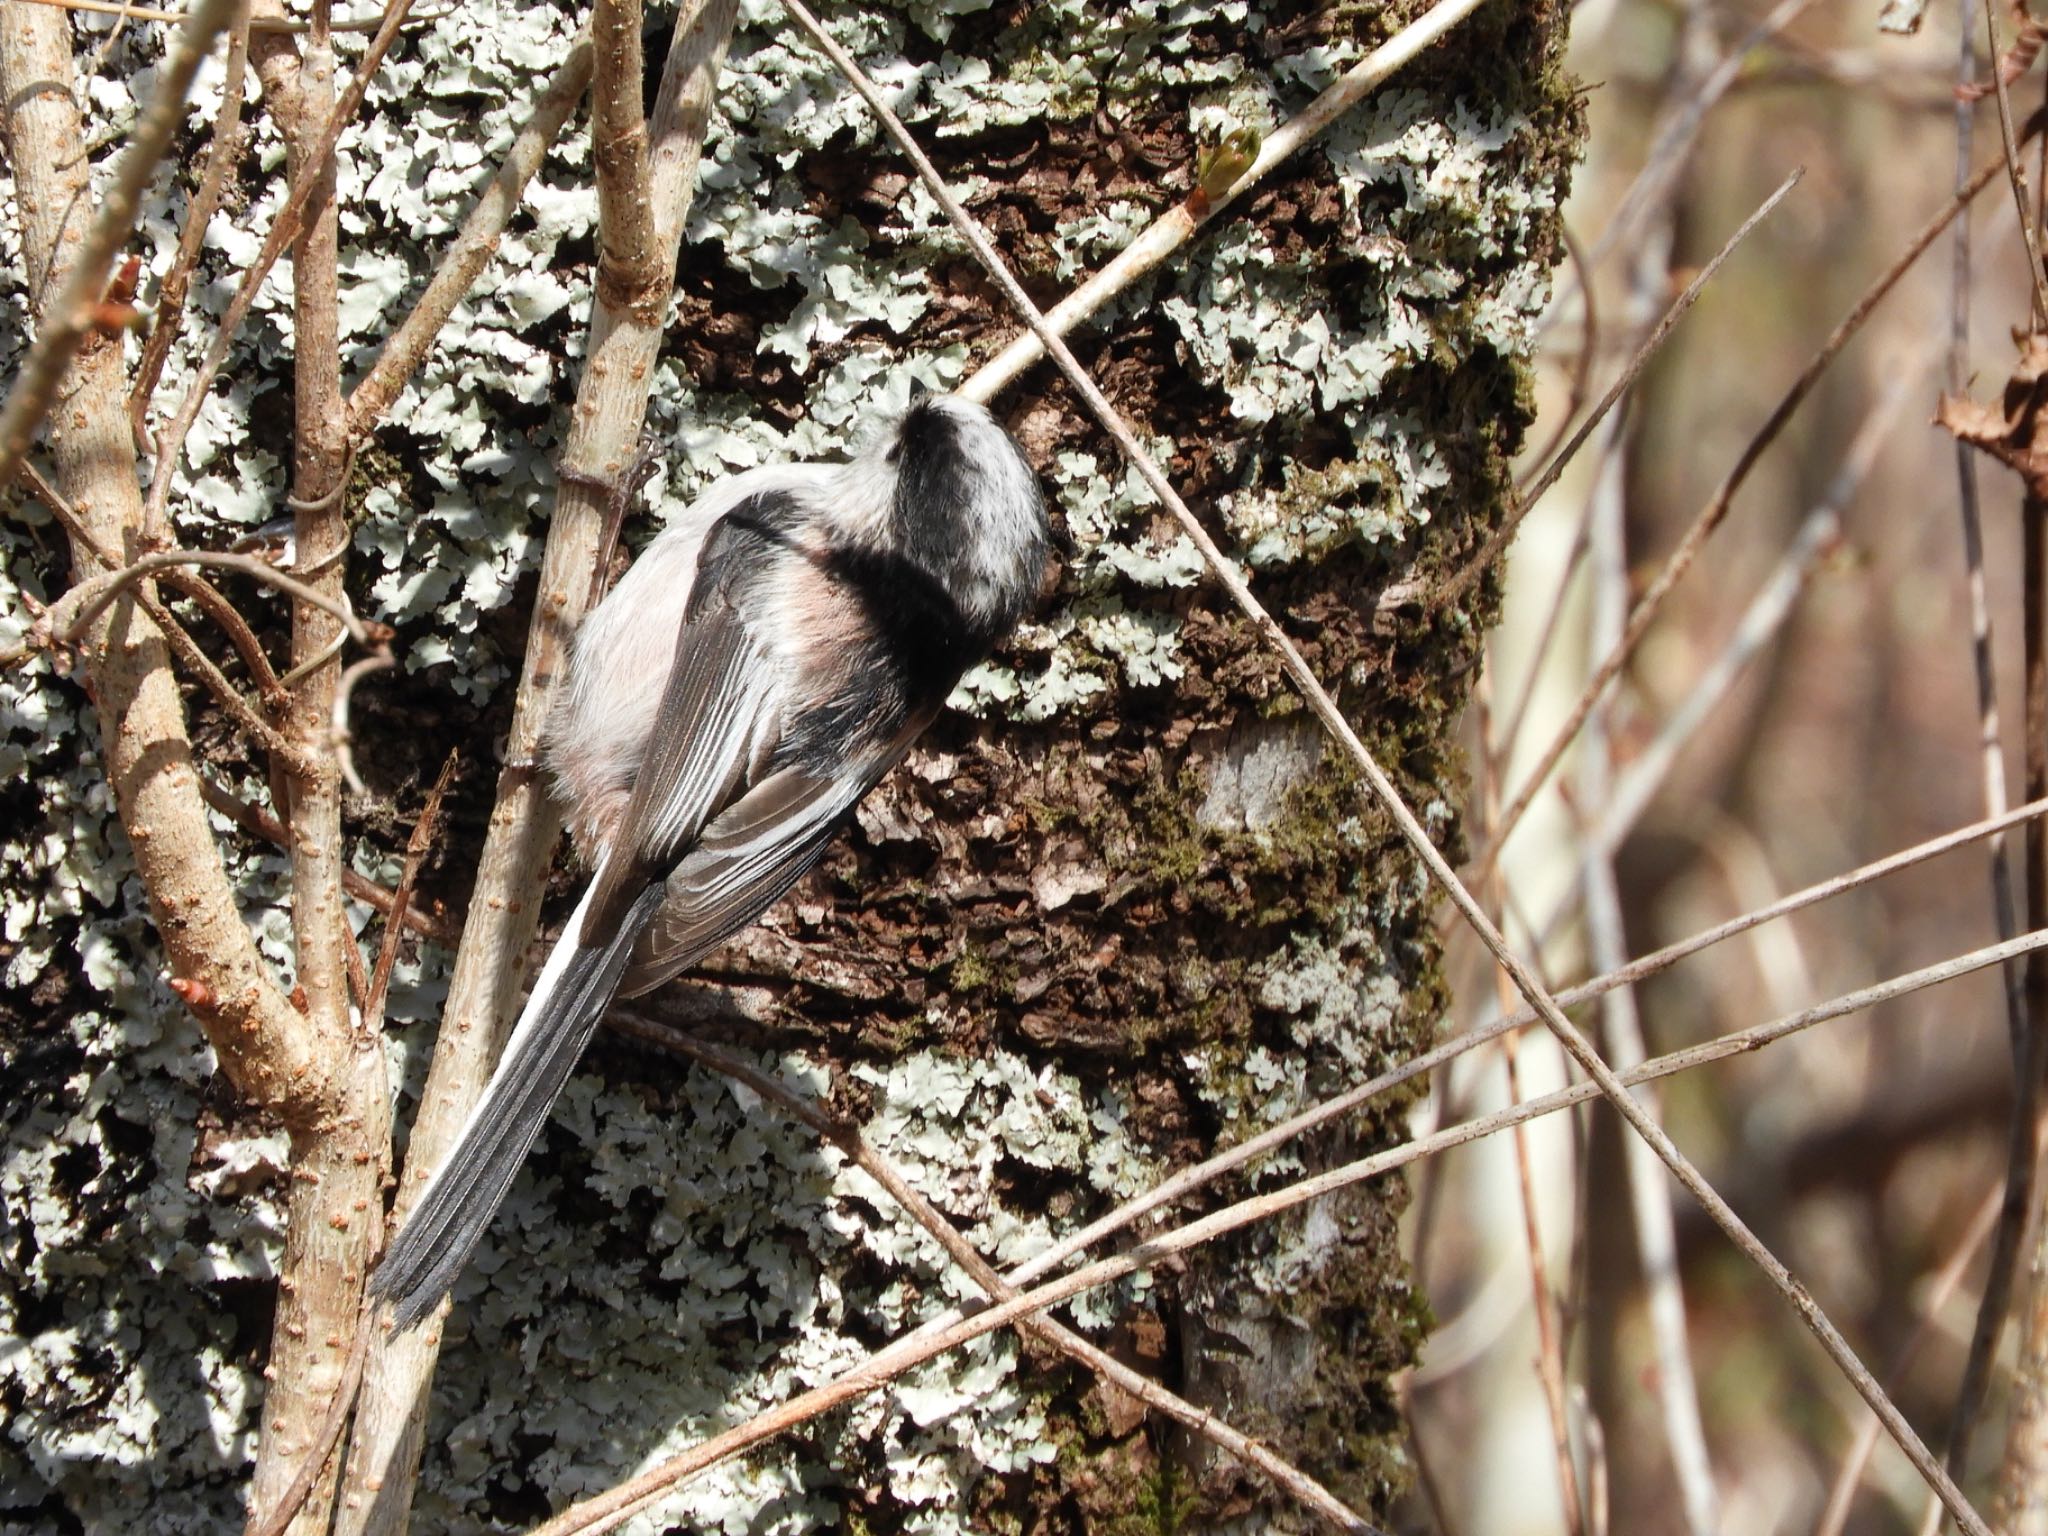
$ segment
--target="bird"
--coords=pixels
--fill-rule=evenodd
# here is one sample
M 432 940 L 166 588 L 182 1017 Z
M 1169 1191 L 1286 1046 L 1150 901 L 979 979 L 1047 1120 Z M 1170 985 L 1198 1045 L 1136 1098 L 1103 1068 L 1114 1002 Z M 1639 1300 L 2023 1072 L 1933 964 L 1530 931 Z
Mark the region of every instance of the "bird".
M 814 865 L 858 803 L 907 752 L 957 685 L 1026 616 L 1043 586 L 1054 537 L 1038 477 L 1015 438 L 979 403 L 914 388 L 906 410 L 881 417 L 849 460 L 765 466 L 719 481 L 661 532 L 581 626 L 543 741 L 543 759 L 591 877 L 528 996 L 499 1061 L 447 1158 L 432 1174 L 372 1276 L 369 1291 L 402 1329 L 427 1317 L 450 1290 L 485 1233 L 610 1001 L 644 993 L 685 971 L 751 924 Z

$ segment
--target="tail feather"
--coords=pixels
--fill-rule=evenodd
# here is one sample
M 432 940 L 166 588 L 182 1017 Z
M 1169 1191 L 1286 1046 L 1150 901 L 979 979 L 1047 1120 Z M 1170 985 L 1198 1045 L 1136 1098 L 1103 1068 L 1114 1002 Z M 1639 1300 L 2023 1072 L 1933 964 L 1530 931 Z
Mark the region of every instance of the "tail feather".
M 599 945 L 580 945 L 586 911 L 599 882 L 592 882 L 537 980 L 496 1069 L 446 1161 L 433 1175 L 370 1281 L 371 1296 L 391 1302 L 398 1325 L 406 1328 L 424 1317 L 450 1289 L 492 1221 L 627 968 L 636 940 L 659 908 L 665 888 L 657 882 L 637 898 L 619 928 Z

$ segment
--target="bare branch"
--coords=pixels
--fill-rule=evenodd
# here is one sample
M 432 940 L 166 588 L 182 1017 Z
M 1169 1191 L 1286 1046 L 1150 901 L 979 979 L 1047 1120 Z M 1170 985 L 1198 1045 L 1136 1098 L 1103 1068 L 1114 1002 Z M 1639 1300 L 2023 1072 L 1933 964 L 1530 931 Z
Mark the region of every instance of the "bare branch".
M 489 1072 L 520 995 L 525 953 L 536 931 L 541 885 L 561 828 L 559 814 L 532 771 L 567 645 L 587 600 L 604 519 L 605 485 L 623 470 L 637 441 L 661 339 L 660 316 L 642 324 L 631 310 L 616 310 L 599 294 L 568 434 L 506 754 L 434 1053 L 392 1215 L 401 1222 L 431 1170 L 446 1156 Z M 430 1381 L 441 1339 L 437 1319 L 405 1332 L 380 1331 L 372 1350 L 349 1453 L 336 1529 L 340 1536 L 402 1531 L 418 1469 Z M 675 260 L 723 57 L 737 14 L 737 0 L 696 0 L 680 13 L 652 120 L 651 177 L 666 274 Z M 608 214 L 601 208 L 599 243 L 612 240 Z
M 1811 4 L 1813 0 L 1783 0 L 1756 23 L 1720 59 L 1689 82 L 1681 80 L 1677 98 L 1659 123 L 1641 171 L 1630 185 L 1587 257 L 1590 266 L 1598 268 L 1616 249 L 1634 249 L 1638 243 L 1640 223 L 1665 200 L 1677 175 L 1685 167 L 1707 113 L 1744 74 L 1753 51 L 1782 32 Z M 1703 14 L 1705 8 L 1688 8 Z
M 387 340 L 370 370 L 348 399 L 349 433 L 356 440 L 371 431 L 422 364 L 443 324 L 474 283 L 495 252 L 505 228 L 547 152 L 588 88 L 592 70 L 592 51 L 588 37 L 579 37 L 535 103 L 532 115 L 514 139 L 494 177 L 477 202 L 410 313 Z
M 1563 724 L 1504 812 L 1500 830 L 1478 867 L 1482 875 L 1499 856 L 1499 852 L 1583 726 L 1587 716 L 1632 655 L 1672 590 L 1690 569 L 1704 543 L 1722 523 L 1747 476 L 1823 374 L 1880 303 L 1938 236 L 2002 170 L 2002 162 L 1993 162 L 1980 169 L 1952 201 L 1922 227 L 1899 258 L 1867 290 L 1823 344 L 1751 439 L 1633 610 L 1619 643 L 1604 659 Z M 2029 121 L 2021 141 L 2030 141 L 2048 121 L 2039 112 Z
M 39 426 L 51 407 L 71 358 L 94 332 L 95 307 L 105 291 L 114 257 L 128 242 L 140 202 L 183 116 L 185 99 L 201 63 L 235 12 L 237 0 L 199 0 L 158 70 L 156 88 L 135 125 L 92 224 L 63 267 L 63 286 L 41 304 L 37 336 L 0 411 L 0 487 L 11 481 Z M 57 216 L 68 219 L 85 205 L 68 203 Z
M 358 659 L 343 671 L 336 687 L 330 714 L 330 741 L 343 781 L 352 792 L 361 795 L 369 792 L 355 765 L 350 714 L 354 688 L 362 678 L 374 672 L 388 669 L 395 665 L 395 660 L 387 651 Z
M 144 595 L 140 605 L 155 620 L 176 657 L 202 683 L 252 743 L 275 758 L 281 766 L 290 767 L 299 762 L 300 752 L 229 680 L 193 638 L 156 597 Z
M 1590 388 L 1591 377 L 1600 346 L 1600 324 L 1591 275 L 1583 250 L 1568 224 L 1560 222 L 1559 239 L 1576 280 L 1581 313 L 1581 332 L 1564 405 L 1557 410 L 1557 425 L 1540 450 L 1528 454 L 1527 461 L 1532 470 L 1540 473 L 1555 457 L 1572 432 L 1574 422 Z M 1533 475 L 1517 483 L 1517 498 L 1526 500 L 1528 489 L 1534 482 Z
M 454 924 L 410 905 L 399 915 L 396 910 L 395 893 L 351 869 L 344 869 L 343 882 L 346 893 L 384 916 L 388 921 L 401 923 L 418 935 L 452 948 L 460 936 Z M 289 845 L 290 834 L 281 822 L 264 810 L 251 805 L 207 777 L 201 776 L 198 790 L 207 805 L 248 834 L 283 848 Z
M 2048 323 L 2048 276 L 2043 273 L 2042 254 L 2035 244 L 2033 225 L 2027 206 L 2025 175 L 2018 162 L 2019 145 L 2015 138 L 2012 112 L 2005 68 L 1994 65 L 1992 72 L 1992 93 L 1995 97 L 2007 180 L 2015 203 L 2022 246 L 2025 251 L 2032 289 L 2034 324 Z M 1995 7 L 1991 0 L 1983 0 L 1982 9 L 1991 58 L 1998 62 L 2001 53 L 1996 22 Z
M 1014 1281 L 1036 1278 L 1163 1206 L 1172 1203 L 1310 1131 L 1346 1115 L 1464 1053 L 1538 1021 L 1534 1009 L 1526 1008 L 1449 1040 L 1346 1093 L 1307 1110 L 1170 1177 L 1160 1185 L 1065 1238 L 1012 1274 Z M 2048 816 L 2048 799 L 1905 849 L 1878 861 L 1791 894 L 1770 905 L 1724 922 L 1645 956 L 1621 968 L 1556 994 L 1560 1006 L 1576 1006 L 1655 973 L 1732 937 L 2009 828 L 2030 817 Z
M 1536 1368 L 1545 1401 L 1564 1527 L 1569 1536 L 1586 1536 L 1587 1529 L 1571 1442 L 1571 1428 L 1558 1301 L 1550 1280 L 1539 1209 L 1539 1195 L 1527 1125 L 1518 1122 L 1511 1131 L 1523 1235 L 1538 1342 Z M 1501 1043 L 1510 1104 L 1521 1104 L 1520 1035 L 1511 1035 Z M 1512 1000 L 1512 981 L 1496 970 L 1497 983 L 1506 1000 Z
M 739 1082 L 836 1145 L 893 1198 L 993 1300 L 1005 1301 L 1018 1294 L 966 1239 L 853 1124 L 826 1111 L 735 1054 L 661 1022 L 625 1009 L 614 1009 L 606 1021 L 618 1031 L 683 1054 Z M 1049 1317 L 1028 1318 L 1023 1329 L 1074 1359 L 1117 1388 L 1137 1398 L 1264 1474 L 1279 1488 L 1339 1530 L 1371 1534 L 1377 1529 L 1308 1476 L 1214 1415 L 1179 1397 L 1151 1378 L 1134 1371 Z
M 161 631 L 170 651 L 205 686 L 252 742 L 282 760 L 295 759 L 296 749 L 232 683 L 158 598 L 144 591 L 139 604 Z M 282 692 L 245 622 L 222 594 L 200 578 L 171 569 L 190 583 L 173 583 L 227 629 L 243 655 L 267 701 L 282 702 Z M 118 561 L 97 539 L 62 494 L 47 482 L 31 461 L 24 461 L 19 473 L 33 495 L 47 506 L 72 537 L 74 550 L 87 554 L 105 569 L 118 574 Z M 68 594 L 38 616 L 20 653 L 60 643 L 52 632 L 56 612 L 90 583 L 90 578 L 75 585 Z M 84 620 L 65 625 L 64 643 L 75 641 L 88 625 Z M 0 665 L 16 659 L 14 655 L 0 655 Z
M 339 1441 L 360 1386 L 371 1335 L 369 1329 L 359 1324 L 340 1380 L 328 1405 L 311 1449 L 280 1498 L 276 1512 L 264 1519 L 253 1513 L 246 1528 L 247 1536 L 285 1536 L 299 1517 L 314 1490 L 319 1475 Z
M 638 0 L 595 0 L 591 23 L 595 70 L 592 87 L 592 142 L 595 176 L 606 235 L 598 255 L 596 285 L 603 302 L 615 309 L 629 311 L 640 325 L 658 324 L 668 298 L 648 161 L 648 133 L 642 101 L 641 5 Z
M 412 0 L 389 0 L 384 16 L 333 111 L 327 117 L 316 140 L 305 147 L 302 173 L 293 177 L 290 190 L 220 322 L 214 341 L 196 368 L 184 399 L 157 444 L 157 461 L 144 507 L 144 542 L 157 542 L 164 526 L 171 483 L 187 437 L 253 301 L 282 252 L 299 237 L 304 216 L 321 183 L 320 167 L 328 163 L 344 129 L 351 122 L 369 83 L 404 22 Z
M 2009 803 L 1997 697 L 1995 636 L 1986 581 L 1976 455 L 1969 444 L 1958 439 L 1954 445 L 1958 487 L 1958 508 L 1970 609 L 1973 670 L 1977 686 L 1978 750 L 1986 816 L 2002 813 Z M 1971 233 L 1968 219 L 1956 222 L 1952 238 L 1946 384 L 1948 394 L 1962 396 L 1970 382 L 1969 354 L 1971 274 Z M 1964 23 L 1960 28 L 1954 108 L 1956 134 L 1955 187 L 1960 195 L 1970 174 L 1975 115 L 1963 97 L 1974 80 L 1974 46 L 1966 15 L 1973 0 L 1962 0 Z M 2009 851 L 2004 838 L 1994 838 L 1988 848 L 1995 920 L 2000 938 L 2010 938 L 2019 930 Z M 2008 967 L 2005 975 L 2009 1039 L 2016 1067 L 2023 1058 L 2026 1029 L 2022 979 L 2017 967 Z M 1951 1467 L 1955 1448 L 1968 1442 L 1966 1425 L 1952 1426 Z
M 357 616 L 344 593 L 322 592 L 255 555 L 221 551 L 169 550 L 145 554 L 128 565 L 77 585 L 47 611 L 53 640 L 69 644 L 93 624 L 130 585 L 164 569 L 183 566 L 199 566 L 233 571 L 276 589 L 331 616 L 358 644 L 375 650 L 391 637 L 388 627 L 366 623 Z
M 317 1120 L 336 1107 L 312 1030 L 275 985 L 242 917 L 209 826 L 165 638 L 144 607 L 123 598 L 98 619 L 89 640 L 98 659 L 92 673 L 108 775 L 173 977 L 242 1097 L 296 1126 Z M 16 208 L 32 292 L 48 294 L 73 288 L 65 223 L 85 201 L 87 169 L 65 17 L 54 9 L 0 4 L 0 124 L 17 181 Z M 85 347 L 74 357 L 63 387 L 70 406 L 51 421 L 50 444 L 56 488 L 79 513 L 90 541 L 73 534 L 75 571 L 104 554 L 127 553 L 141 523 L 119 350 Z
M 1550 489 L 1615 405 L 1632 389 L 1639 376 L 1726 261 L 1802 179 L 1804 170 L 1797 169 L 1744 221 L 1686 287 L 1636 349 L 1625 368 L 1577 430 L 1525 489 L 1517 491 L 1501 524 L 1472 559 L 1441 584 L 1427 589 L 1417 582 L 1395 582 L 1382 595 L 1379 604 L 1383 612 L 1426 598 L 1432 608 L 1443 608 L 1456 601 L 1501 558 L 1529 512 Z
M 1720 1528 L 1719 1501 L 1700 1411 L 1678 1255 L 1673 1196 L 1663 1172 L 1640 1139 L 1628 1138 L 1622 1145 L 1622 1167 L 1643 1283 L 1656 1375 L 1655 1388 L 1685 1524 L 1690 1536 L 1715 1536 Z M 1597 653 L 1612 645 L 1627 615 L 1628 587 L 1626 476 L 1617 455 L 1595 487 L 1590 535 L 1593 594 L 1589 647 Z M 1617 846 L 1582 833 L 1583 860 L 1580 878 L 1590 961 L 1605 971 L 1626 964 L 1627 948 L 1620 881 L 1613 861 Z M 1579 761 L 1580 803 L 1609 808 L 1616 797 L 1615 723 L 1610 708 L 1600 708 L 1589 718 L 1586 748 Z M 1607 993 L 1600 1009 L 1605 1043 L 1618 1069 L 1632 1068 L 1648 1056 L 1634 989 L 1626 984 Z M 1765 593 L 1780 598 L 1778 616 L 1788 613 L 1817 554 L 1807 549 L 1816 539 L 1795 540 L 1794 578 L 1767 583 Z M 1644 291 L 1661 279 L 1670 251 L 1667 237 L 1653 260 L 1638 259 L 1631 280 Z M 1745 621 L 1744 629 L 1774 633 L 1775 623 Z M 1696 686 L 1687 703 L 1718 694 Z M 1836 520 L 1827 512 L 1824 527 L 1832 542 Z M 1653 787 L 1662 776 L 1659 772 L 1637 781 Z
M 248 3 L 237 5 L 220 105 L 213 125 L 204 173 L 189 203 L 175 256 L 159 287 L 153 327 L 144 346 L 142 358 L 130 389 L 129 412 L 139 452 L 148 450 L 147 418 L 153 395 L 172 346 L 183 327 L 185 295 L 212 215 L 217 209 L 246 138 L 242 122 L 251 17 Z
M 1209 165 L 1210 172 L 1185 199 L 1153 222 L 1107 265 L 1045 314 L 1046 324 L 1063 337 L 1189 241 L 1194 234 L 1386 80 L 1478 8 L 1479 0 L 1441 0 L 1363 59 L 1259 145 L 1255 154 L 1233 154 L 1228 147 Z M 1046 353 L 1039 336 L 1027 329 L 960 386 L 957 393 L 985 405 Z
M 249 622 L 218 588 L 186 567 L 172 566 L 159 573 L 160 584 L 194 603 L 223 630 L 248 671 L 265 706 L 282 710 L 286 699 L 285 691 Z
M 1588 1536 L 1573 1453 L 1563 1338 L 1557 1295 L 1552 1287 L 1542 1226 L 1539 1191 L 1527 1126 L 1517 1125 L 1511 1136 L 1516 1191 L 1521 1215 L 1522 1236 L 1538 1345 L 1535 1363 L 1549 1423 L 1563 1526 L 1568 1536 Z M 1503 1039 L 1501 1056 L 1510 1104 L 1523 1101 L 1519 1034 Z M 1498 782 L 1483 754 L 1476 788 L 1483 822 L 1499 813 Z M 1490 682 L 1483 677 L 1473 692 L 1482 741 L 1490 733 Z M 1512 1011 L 1515 997 L 1510 979 L 1497 966 L 1492 972 L 1501 1012 Z M 1503 901 L 1502 884 L 1497 874 L 1487 891 L 1496 923 Z
M 1602 1096 L 1598 1084 L 1581 1083 L 1238 1203 L 957 1321 L 942 1320 L 900 1340 L 827 1383 L 712 1438 L 601 1495 L 579 1503 L 537 1529 L 533 1536 L 577 1536 L 606 1531 L 701 1472 L 824 1412 L 878 1389 L 913 1366 L 1091 1289 L 1152 1268 L 1223 1235 L 1441 1152 Z M 1978 950 L 1842 996 L 1768 1024 L 1656 1058 L 1626 1075 L 1627 1084 L 1639 1084 L 1764 1048 L 1810 1027 L 2048 946 L 2047 932 Z M 1004 1277 L 1013 1285 L 1023 1284 L 1026 1265 Z M 1865 1398 L 1884 1396 L 1872 1381 Z
M 1961 1241 L 1927 1289 L 1918 1307 L 1920 1317 L 1892 1363 L 1888 1379 L 1897 1383 L 1908 1370 L 1929 1338 L 1935 1335 L 1938 1316 L 1957 1289 L 1990 1233 L 2003 1197 L 1996 1189 L 1982 1204 Z M 1841 1536 L 1864 1470 L 1881 1432 L 1874 1416 L 1862 1415 L 1850 1452 L 1844 1458 L 1812 1536 Z
M 394 891 L 377 962 L 363 1008 L 367 1029 L 374 1031 L 381 1028 L 389 984 L 401 947 L 400 939 L 421 864 L 439 832 L 443 803 L 459 762 L 457 754 L 449 753 L 410 834 L 399 885 Z
M 338 266 L 339 234 L 334 150 L 343 111 L 337 104 L 328 0 L 315 0 L 302 63 L 277 46 L 259 51 L 256 65 L 265 82 L 270 108 L 285 138 L 292 182 L 309 189 L 292 254 L 294 353 L 292 506 L 297 573 L 305 592 L 294 596 L 285 731 L 299 749 L 299 762 L 287 772 L 295 975 L 300 1000 L 343 1099 L 339 1114 L 296 1131 L 291 1143 L 287 1228 L 249 1507 L 296 1536 L 326 1536 L 339 1475 L 332 1424 L 364 1330 L 363 1287 L 384 1235 L 377 1212 L 390 1159 L 390 1095 L 380 1038 L 367 1012 L 351 1017 L 350 999 L 361 965 L 345 910 L 342 790 L 330 725 L 340 672 L 346 565 L 351 542 L 344 492 L 351 462 L 340 385 Z M 295 1499 L 293 1489 L 310 1478 L 310 1491 Z M 366 83 L 374 58 L 356 79 Z

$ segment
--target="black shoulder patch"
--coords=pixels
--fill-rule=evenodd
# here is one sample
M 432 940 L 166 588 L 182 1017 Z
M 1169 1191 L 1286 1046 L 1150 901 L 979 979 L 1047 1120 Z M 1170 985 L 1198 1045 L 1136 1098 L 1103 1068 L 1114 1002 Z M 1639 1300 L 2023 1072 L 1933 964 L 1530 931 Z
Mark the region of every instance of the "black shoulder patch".
M 826 572 L 858 601 L 888 666 L 896 670 L 912 708 L 943 702 L 963 672 L 981 658 L 984 647 L 949 592 L 939 580 L 917 564 L 893 552 L 844 546 L 835 548 L 826 560 Z
M 850 754 L 871 749 L 901 731 L 909 720 L 935 714 L 966 669 L 985 655 L 986 646 L 937 579 L 896 553 L 856 547 L 837 547 L 820 562 L 824 574 L 859 607 L 859 634 L 850 640 L 846 671 L 828 696 L 814 698 L 800 716 L 789 723 L 776 761 L 826 772 Z
M 685 617 L 687 621 L 696 619 L 713 594 L 729 602 L 735 585 L 764 567 L 765 557 L 777 549 L 795 549 L 794 535 L 805 516 L 800 498 L 791 491 L 765 491 L 746 498 L 717 521 L 705 537 Z

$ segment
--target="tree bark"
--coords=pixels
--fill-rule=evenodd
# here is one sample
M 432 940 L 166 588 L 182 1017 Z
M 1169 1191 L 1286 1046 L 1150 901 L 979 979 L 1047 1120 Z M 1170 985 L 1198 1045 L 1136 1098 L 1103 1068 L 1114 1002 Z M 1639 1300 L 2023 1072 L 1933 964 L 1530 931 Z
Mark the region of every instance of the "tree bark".
M 1412 859 L 1325 746 L 1280 674 L 1042 363 L 995 405 L 1040 468 L 1076 546 L 1043 610 L 864 807 L 813 878 L 656 1008 L 825 1092 L 995 1261 L 1009 1263 L 1207 1151 L 1359 1081 L 1429 1040 L 1443 1001 L 1429 894 Z M 1496 525 L 1527 408 L 1523 361 L 1557 247 L 1557 210 L 1580 129 L 1554 3 L 1488 5 L 1077 339 L 1077 348 L 1226 544 L 1442 842 L 1455 843 L 1463 788 L 1454 734 L 1495 596 L 1491 576 L 1441 612 L 1426 596 Z M 449 1314 L 413 1528 L 513 1530 L 807 1384 L 971 1290 L 862 1174 L 719 1077 L 604 1040 L 562 1104 Z M 0 1509 L 170 1531 L 231 1508 L 246 1467 L 271 1301 L 248 1254 L 282 1201 L 256 1116 L 201 1074 L 159 992 L 95 980 L 109 948 L 145 978 L 155 950 L 118 903 L 53 899 L 61 870 L 13 855 L 0 872 L 55 980 L 6 958 L 7 1078 L 5 1200 L 25 1211 L 0 1288 L 0 1322 L 27 1342 L 0 1380 Z M 792 33 L 757 23 L 734 37 L 651 413 L 673 442 L 660 511 L 751 461 L 829 455 L 922 376 L 956 383 L 1014 329 L 852 97 Z M 1041 301 L 1051 301 L 1194 185 L 1201 138 L 1281 117 L 1422 7 L 1181 10 L 1009 4 L 965 16 L 878 8 L 839 25 Z M 449 746 L 501 739 L 532 581 L 513 586 L 533 483 L 564 436 L 570 364 L 533 383 L 519 359 L 582 348 L 547 284 L 593 278 L 567 188 L 590 184 L 588 155 L 556 155 L 496 277 L 520 302 L 464 314 L 361 463 L 389 493 L 357 529 L 359 608 L 396 625 L 416 670 L 371 688 L 355 722 L 358 762 L 387 803 Z M 813 1529 L 1305 1529 L 1263 1484 L 1053 1358 L 1001 1335 L 676 1496 L 662 1519 L 699 1528 L 778 1512 Z M 1382 1510 L 1404 1476 L 1389 1382 L 1427 1326 L 1394 1241 L 1401 1186 L 1347 1194 L 1067 1310 L 1090 1338 L 1275 1448 L 1364 1510 Z M 410 239 L 361 189 L 386 168 L 344 148 L 342 272 L 367 244 Z M 427 951 L 393 991 L 416 1086 L 446 958 Z M 1299 1149 L 1315 1167 L 1402 1135 L 1400 1104 Z M 483 838 L 482 783 L 453 814 L 442 890 L 459 894 Z M 76 711 L 68 683 L 0 678 L 10 702 Z M 85 791 L 42 789 L 33 814 L 96 822 Z M 9 582 L 35 567 L 34 535 L 0 527 Z M 351 807 L 350 835 L 388 852 L 382 809 Z M 1383 615 L 1379 593 L 1418 580 L 1424 601 Z M 447 21 L 491 57 L 479 13 Z M 139 1053 L 108 1043 L 124 1030 L 169 1040 Z

